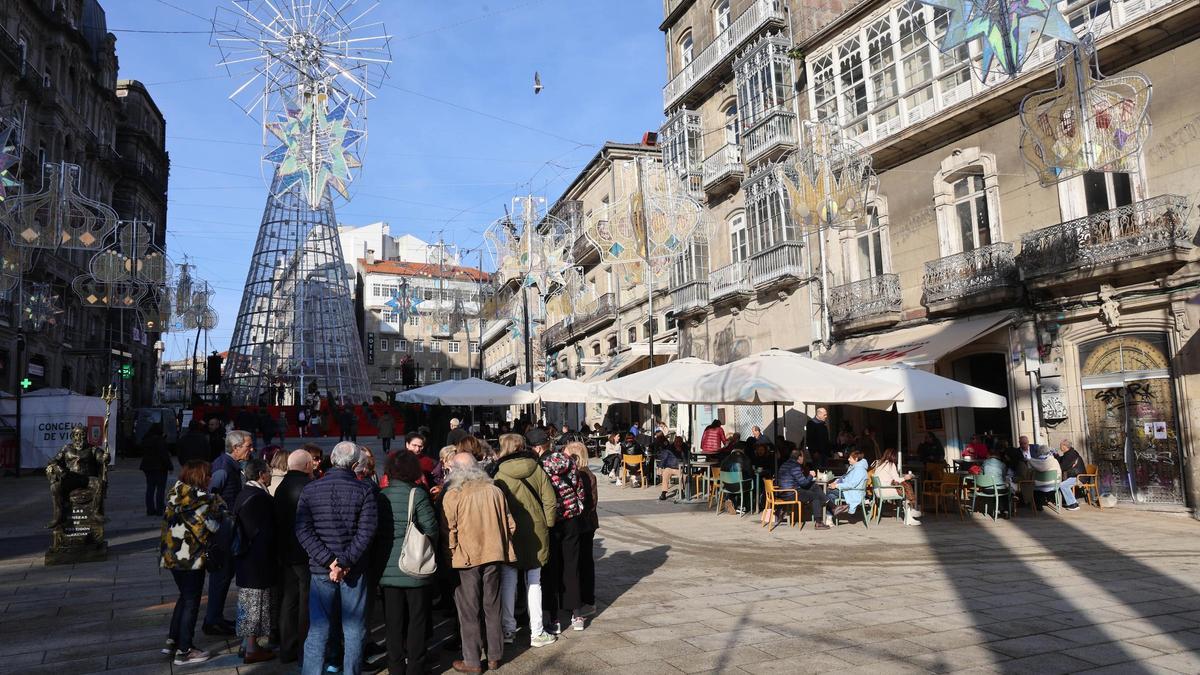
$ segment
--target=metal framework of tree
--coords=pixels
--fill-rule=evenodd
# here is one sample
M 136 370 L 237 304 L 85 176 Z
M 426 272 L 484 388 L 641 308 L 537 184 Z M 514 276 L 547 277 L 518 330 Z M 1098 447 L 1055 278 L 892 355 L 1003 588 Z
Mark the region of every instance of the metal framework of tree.
M 224 55 L 221 64 L 232 71 L 245 70 L 242 83 L 231 96 L 250 116 L 261 118 L 265 140 L 273 139 L 264 159 L 273 165 L 273 174 L 223 374 L 222 388 L 236 406 L 299 401 L 313 388 L 342 400 L 360 402 L 369 396 L 367 372 L 351 299 L 351 288 L 338 238 L 333 194 L 349 199 L 348 185 L 359 166 L 358 147 L 365 134 L 364 106 L 385 77 L 390 58 L 389 39 L 381 24 L 368 19 L 379 2 L 356 8 L 354 1 L 310 0 L 286 3 L 263 0 L 236 0 L 231 9 L 219 8 L 213 22 L 214 42 Z

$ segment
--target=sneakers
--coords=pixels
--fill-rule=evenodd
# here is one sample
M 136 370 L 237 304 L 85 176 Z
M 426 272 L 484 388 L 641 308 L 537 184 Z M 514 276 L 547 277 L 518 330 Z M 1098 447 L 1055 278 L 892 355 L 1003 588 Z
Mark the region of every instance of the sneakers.
M 212 658 L 211 653 L 193 648 L 186 653 L 182 652 L 177 653 L 173 661 L 174 666 L 183 666 L 203 663 Z
M 553 621 L 545 623 L 545 632 L 553 636 L 561 634 L 562 630 L 561 623 L 558 621 Z
M 839 504 L 834 506 L 832 512 L 835 517 L 847 513 L 849 510 L 849 506 L 845 504 Z
M 664 492 L 661 492 L 659 498 L 657 498 L 661 501 L 664 501 L 668 499 L 668 494 L 666 491 L 662 491 Z
M 584 617 L 578 616 L 573 616 L 571 622 L 571 626 L 572 630 L 577 631 L 581 631 L 585 630 L 585 621 Z
M 167 639 L 164 647 L 160 651 L 161 654 L 172 657 L 175 655 L 177 650 L 176 647 L 177 644 L 175 640 L 171 639 Z
M 1073 511 L 1079 510 L 1080 506 L 1076 502 L 1075 504 L 1067 505 L 1064 507 L 1066 510 Z
M 504 644 L 514 644 L 516 631 L 505 631 L 503 635 L 503 640 Z
M 731 515 L 736 515 L 736 510 L 732 501 L 728 499 L 726 499 L 723 504 L 722 507 L 725 512 Z
M 530 646 L 535 648 L 549 645 L 556 642 L 556 636 L 544 632 L 532 637 L 530 641 Z
M 915 508 L 911 508 L 907 511 L 915 518 L 919 518 L 923 515 L 921 511 Z
M 823 522 L 818 521 L 813 523 L 814 529 L 819 530 L 829 530 L 832 528 Z

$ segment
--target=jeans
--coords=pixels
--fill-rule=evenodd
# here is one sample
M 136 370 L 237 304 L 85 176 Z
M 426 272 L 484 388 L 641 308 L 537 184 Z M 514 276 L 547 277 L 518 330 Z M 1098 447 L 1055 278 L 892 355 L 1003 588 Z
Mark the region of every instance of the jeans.
M 428 643 L 426 637 L 430 621 L 430 591 L 429 587 L 406 588 L 383 586 L 386 623 L 386 640 L 388 660 L 388 672 L 398 675 L 423 675 Z
M 501 620 L 500 581 L 500 563 L 489 563 L 477 567 L 459 569 L 460 584 L 455 591 L 455 600 L 460 626 L 463 660 L 468 666 L 477 667 L 481 665 L 480 656 L 486 636 L 487 659 L 497 661 L 502 660 L 504 650 Z M 481 609 L 485 631 L 481 633 L 480 626 Z
M 501 568 L 501 597 L 503 629 L 505 633 L 514 633 L 517 629 L 515 614 L 516 595 L 518 574 L 524 574 L 527 588 L 527 603 L 529 610 L 529 625 L 531 638 L 544 632 L 542 609 L 541 568 L 519 571 L 516 567 L 504 564 Z
M 214 562 L 213 558 L 220 557 L 216 565 L 210 566 L 208 576 L 208 600 L 204 622 L 204 626 L 212 626 L 222 623 L 231 623 L 223 617 L 228 592 L 234 576 L 234 562 L 231 553 L 227 552 L 229 547 L 222 547 L 210 553 L 210 563 Z
M 1068 506 L 1076 505 L 1077 501 L 1074 493 L 1073 488 L 1077 483 L 1077 477 L 1070 477 L 1060 482 L 1060 491 L 1062 495 L 1064 503 Z
M 146 509 L 148 514 L 163 515 L 165 508 L 165 496 L 166 484 L 168 475 L 168 471 L 144 471 L 146 482 L 146 491 L 145 495 Z
M 324 656 L 331 629 L 331 619 L 337 606 L 341 612 L 341 624 L 344 641 L 342 672 L 346 675 L 360 675 L 362 668 L 362 654 L 366 628 L 365 610 L 367 582 L 364 575 L 336 583 L 330 581 L 327 574 L 311 574 L 309 597 L 310 625 L 304 645 L 302 675 L 321 675 L 324 671 Z
M 307 564 L 285 564 L 282 569 L 282 597 L 280 609 L 279 636 L 279 656 L 281 663 L 293 662 L 299 658 L 302 645 L 308 630 L 309 618 L 308 600 L 310 589 L 311 575 Z
M 172 575 L 180 594 L 173 611 L 168 637 L 175 641 L 178 650 L 185 653 L 192 649 L 194 633 L 204 584 L 204 570 L 172 570 Z
M 806 489 L 796 488 L 797 500 L 808 504 L 812 513 L 812 520 L 815 522 L 823 522 L 824 515 L 824 511 L 833 501 L 832 496 L 823 494 L 819 489 L 814 488 Z

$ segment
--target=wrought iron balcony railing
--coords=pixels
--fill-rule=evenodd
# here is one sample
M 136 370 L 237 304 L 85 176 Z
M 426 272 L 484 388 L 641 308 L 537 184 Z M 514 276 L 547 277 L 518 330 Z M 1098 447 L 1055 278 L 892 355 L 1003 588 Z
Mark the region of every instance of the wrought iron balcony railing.
M 1076 268 L 1103 264 L 1160 253 L 1188 245 L 1189 229 L 1187 222 L 1188 198 L 1176 195 L 1164 195 L 1058 224 L 1023 235 L 1019 266 L 1023 277 L 1030 278 Z
M 932 303 L 971 295 L 1013 285 L 1018 281 L 1012 242 L 999 242 L 970 251 L 926 262 L 923 283 L 925 302 Z
M 710 301 L 715 302 L 721 299 L 741 295 L 749 295 L 753 293 L 753 286 L 750 279 L 750 260 L 743 260 L 721 268 L 710 273 L 709 278 L 709 293 Z
M 681 314 L 704 308 L 709 304 L 709 283 L 705 281 L 690 281 L 671 290 L 673 309 L 676 314 Z
M 584 334 L 598 326 L 615 319 L 617 311 L 614 293 L 607 293 L 593 301 L 569 317 L 547 328 L 542 335 L 543 343 L 550 347 L 568 343 L 573 336 Z
M 837 324 L 899 311 L 901 310 L 901 290 L 898 274 L 885 274 L 829 288 L 830 321 Z
M 739 179 L 744 176 L 744 167 L 741 161 L 741 153 L 738 144 L 728 143 L 704 160 L 703 167 L 703 188 L 708 190 L 720 184 L 727 179 L 735 177 Z
M 808 273 L 804 266 L 803 253 L 803 245 L 797 241 L 783 241 L 771 247 L 754 254 L 752 258 L 751 276 L 753 287 L 765 286 L 785 278 L 804 279 L 808 278 Z
M 731 58 L 735 51 L 769 25 L 787 25 L 787 2 L 783 0 L 754 0 L 750 6 L 740 15 L 672 79 L 663 89 L 663 110 L 673 108 L 691 89 Z
M 483 372 L 485 379 L 493 377 L 510 369 L 515 368 L 516 362 L 513 355 L 509 354 L 502 357 L 494 362 L 486 364 Z
M 777 148 L 795 148 L 797 144 L 796 118 L 794 113 L 776 108 L 755 124 L 744 131 L 742 135 L 742 142 L 744 146 L 744 161 L 748 164 L 771 151 Z

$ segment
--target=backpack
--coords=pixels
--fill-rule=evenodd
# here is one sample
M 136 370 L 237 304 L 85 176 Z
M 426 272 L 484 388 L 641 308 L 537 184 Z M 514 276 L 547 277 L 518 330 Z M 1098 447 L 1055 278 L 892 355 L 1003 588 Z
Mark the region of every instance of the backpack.
M 437 566 L 434 547 L 426 534 L 422 533 L 413 521 L 413 512 L 416 488 L 412 488 L 409 495 L 408 516 L 408 523 L 405 533 L 405 540 L 399 556 L 398 565 L 399 570 L 410 577 L 417 579 L 427 578 L 437 573 Z

